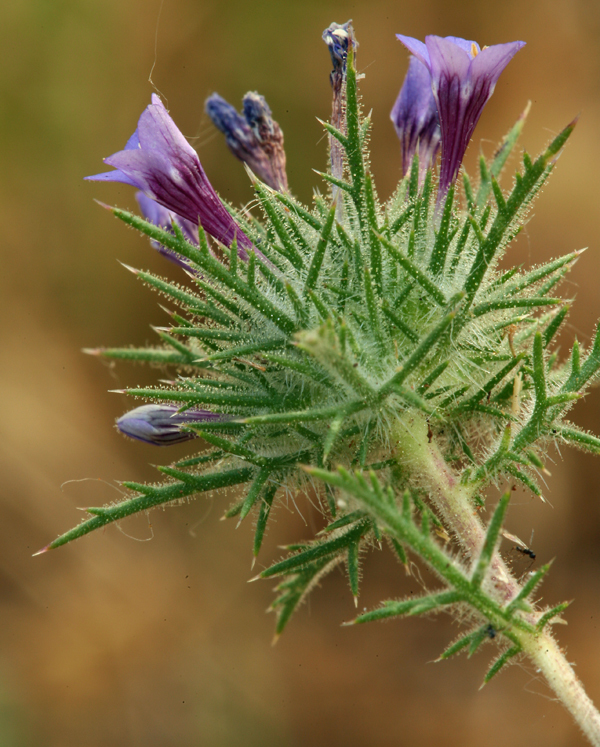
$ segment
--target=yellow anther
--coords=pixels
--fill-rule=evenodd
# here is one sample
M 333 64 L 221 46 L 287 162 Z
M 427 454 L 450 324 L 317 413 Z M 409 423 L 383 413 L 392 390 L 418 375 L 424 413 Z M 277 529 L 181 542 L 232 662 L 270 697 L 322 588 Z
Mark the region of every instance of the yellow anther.
M 477 46 L 475 42 L 472 42 L 471 47 L 471 57 L 474 58 L 478 53 L 478 51 Z

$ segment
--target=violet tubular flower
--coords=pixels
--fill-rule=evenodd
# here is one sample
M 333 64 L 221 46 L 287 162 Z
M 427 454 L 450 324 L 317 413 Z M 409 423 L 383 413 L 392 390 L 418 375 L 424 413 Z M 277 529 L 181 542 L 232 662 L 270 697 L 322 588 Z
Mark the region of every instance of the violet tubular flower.
M 418 152 L 419 164 L 419 184 L 423 183 L 427 170 L 433 165 L 439 149 L 441 136 L 438 112 L 431 85 L 431 76 L 426 66 L 415 57 L 411 55 L 408 72 L 390 115 L 401 144 L 402 170 L 403 178 L 410 170 L 414 157 Z
M 206 232 L 228 248 L 236 238 L 241 259 L 247 259 L 247 252 L 254 248 L 253 244 L 227 211 L 208 179 L 195 152 L 175 124 L 158 96 L 153 94 L 151 104 L 142 113 L 135 132 L 122 150 L 103 160 L 117 170 L 86 177 L 87 180 L 121 182 L 134 186 L 160 205 L 194 225 L 200 224 Z
M 441 128 L 441 145 L 442 149 L 438 205 L 456 178 L 469 142 L 483 109 L 493 92 L 500 75 L 515 54 L 524 46 L 525 42 L 519 41 L 480 48 L 476 42 L 454 37 L 427 36 L 424 43 L 414 38 L 397 34 L 397 38 L 406 46 L 411 53 L 427 67 L 431 76 L 433 94 L 437 105 Z
M 167 446 L 187 441 L 196 438 L 196 434 L 190 431 L 183 431 L 180 427 L 193 423 L 199 423 L 221 419 L 226 416 L 206 410 L 187 410 L 180 413 L 178 407 L 170 405 L 160 405 L 151 404 L 141 406 L 126 413 L 117 420 L 116 426 L 125 436 L 150 444 L 158 446 Z
M 218 94 L 213 94 L 205 101 L 205 109 L 215 126 L 225 135 L 227 144 L 234 155 L 248 166 L 256 176 L 273 189 L 280 192 L 286 192 L 288 188 L 286 169 L 286 157 L 283 145 L 283 134 L 279 125 L 272 117 L 271 111 L 264 97 L 254 92 L 248 92 L 243 99 L 243 116 L 230 104 Z

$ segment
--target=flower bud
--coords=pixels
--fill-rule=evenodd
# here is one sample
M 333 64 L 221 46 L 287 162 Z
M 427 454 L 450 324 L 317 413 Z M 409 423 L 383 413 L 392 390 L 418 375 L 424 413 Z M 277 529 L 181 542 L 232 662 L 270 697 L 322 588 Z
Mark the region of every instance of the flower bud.
M 206 410 L 187 410 L 181 413 L 176 406 L 151 404 L 141 406 L 121 416 L 116 423 L 117 428 L 125 435 L 143 442 L 159 446 L 166 446 L 187 441 L 196 437 L 195 433 L 188 431 L 182 431 L 180 427 L 192 423 L 198 423 L 222 419 L 226 416 Z
M 279 125 L 271 116 L 271 111 L 264 97 L 255 92 L 249 92 L 243 98 L 243 116 L 230 104 L 218 94 L 213 94 L 206 100 L 205 109 L 214 124 L 226 137 L 226 141 L 232 153 L 249 167 L 263 182 L 276 191 L 285 192 L 288 188 L 286 169 L 286 157 L 283 145 L 283 134 Z

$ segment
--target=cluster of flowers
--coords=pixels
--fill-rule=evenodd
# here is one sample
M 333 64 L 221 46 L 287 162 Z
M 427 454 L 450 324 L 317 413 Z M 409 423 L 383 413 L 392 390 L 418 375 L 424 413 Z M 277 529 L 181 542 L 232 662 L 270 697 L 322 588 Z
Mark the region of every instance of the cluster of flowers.
M 434 164 L 441 144 L 441 161 L 437 201 L 439 205 L 457 177 L 466 149 L 484 107 L 491 96 L 501 72 L 524 43 L 520 41 L 481 48 L 474 42 L 455 37 L 426 36 L 425 42 L 398 34 L 399 39 L 411 53 L 408 72 L 391 113 L 391 117 L 401 143 L 402 171 L 405 177 L 417 155 L 421 182 Z M 152 102 L 141 115 L 135 132 L 122 150 L 104 160 L 115 170 L 87 177 L 88 180 L 122 182 L 135 187 L 141 211 L 147 220 L 167 230 L 175 222 L 189 241 L 198 245 L 198 226 L 219 243 L 229 247 L 236 240 L 240 259 L 245 262 L 251 249 L 261 258 L 260 252 L 231 216 L 211 185 L 194 150 L 175 124 L 158 96 L 153 94 Z M 264 98 L 256 93 L 249 93 L 243 98 L 243 115 L 216 93 L 206 101 L 206 111 L 218 129 L 222 131 L 232 152 L 272 189 L 283 192 L 288 190 L 282 132 Z M 168 445 L 194 438 L 194 433 L 185 430 L 186 424 L 224 417 L 206 410 L 181 410 L 171 405 L 145 405 L 128 412 L 117 421 L 117 427 L 126 435 L 154 445 Z M 333 25 L 322 34 L 330 50 L 334 68 L 331 77 L 333 92 L 333 125 L 343 128 L 342 86 L 350 33 L 349 24 Z M 171 260 L 186 268 L 186 260 L 155 242 L 155 248 Z M 343 168 L 332 149 L 332 172 Z

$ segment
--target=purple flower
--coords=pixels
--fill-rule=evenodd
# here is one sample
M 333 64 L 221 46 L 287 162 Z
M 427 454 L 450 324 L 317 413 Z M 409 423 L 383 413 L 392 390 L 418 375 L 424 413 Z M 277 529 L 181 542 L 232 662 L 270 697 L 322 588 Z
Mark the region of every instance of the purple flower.
M 172 224 L 174 220 L 178 224 L 187 240 L 191 243 L 198 245 L 198 228 L 189 221 L 176 215 L 171 211 L 160 205 L 154 200 L 148 197 L 142 192 L 138 191 L 135 196 L 137 200 L 144 218 L 150 222 L 172 233 Z M 150 243 L 161 255 L 183 268 L 189 270 L 189 261 L 175 252 L 156 241 L 151 239 Z
M 277 122 L 272 119 L 271 111 L 264 97 L 254 92 L 248 92 L 243 99 L 243 116 L 238 113 L 234 107 L 216 93 L 210 96 L 205 103 L 205 109 L 215 126 L 225 134 L 227 143 L 234 155 L 242 161 L 265 183 L 276 191 L 285 192 L 288 188 L 286 169 L 286 157 L 283 145 L 283 134 Z
M 438 204 L 456 178 L 471 136 L 486 103 L 492 95 L 499 76 L 512 58 L 526 44 L 520 41 L 481 48 L 476 42 L 454 37 L 427 36 L 424 43 L 413 38 L 397 34 L 398 39 L 428 68 L 432 81 L 432 89 L 437 105 L 441 127 L 442 150 Z
M 208 180 L 196 153 L 176 126 L 158 96 L 153 93 L 152 104 L 145 109 L 139 120 L 137 129 L 127 143 L 125 149 L 103 160 L 109 165 L 115 167 L 116 171 L 103 173 L 85 178 L 90 180 L 123 182 L 137 188 L 160 205 L 196 226 L 200 224 L 206 232 L 228 247 L 237 238 L 240 258 L 247 259 L 247 250 L 254 249 L 253 244 L 229 214 Z
M 199 423 L 227 418 L 225 416 L 205 410 L 188 410 L 184 412 L 179 412 L 177 406 L 149 404 L 139 407 L 125 414 L 118 419 L 116 424 L 119 430 L 127 436 L 153 445 L 164 446 L 187 441 L 196 437 L 195 433 L 188 431 L 182 431 L 179 427 L 192 423 Z
M 410 171 L 413 160 L 418 148 L 419 164 L 419 184 L 423 183 L 427 171 L 434 163 L 440 144 L 440 126 L 436 103 L 432 91 L 430 74 L 426 66 L 415 57 L 411 55 L 408 71 L 390 116 L 401 143 L 402 169 L 404 177 Z

